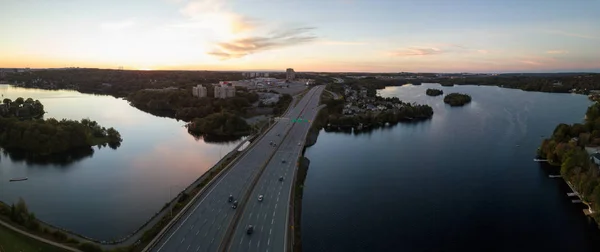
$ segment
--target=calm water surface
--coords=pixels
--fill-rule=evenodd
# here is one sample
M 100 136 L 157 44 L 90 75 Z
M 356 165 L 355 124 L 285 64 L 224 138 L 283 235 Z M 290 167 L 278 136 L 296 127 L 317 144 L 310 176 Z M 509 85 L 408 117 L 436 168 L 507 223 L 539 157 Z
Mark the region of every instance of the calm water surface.
M 122 145 L 116 150 L 108 148 L 95 149 L 94 154 L 67 165 L 47 165 L 29 164 L 23 161 L 14 161 L 6 154 L 0 155 L 0 200 L 7 202 L 15 202 L 21 196 L 38 218 L 61 227 L 95 238 L 108 240 L 122 237 L 135 230 L 146 221 L 168 201 L 206 171 L 224 155 L 235 147 L 240 141 L 217 144 L 194 139 L 184 128 L 184 122 L 153 116 L 128 105 L 127 101 L 108 96 L 98 96 L 83 94 L 73 91 L 53 91 L 12 87 L 7 85 L 0 85 L 0 93 L 6 98 L 15 99 L 19 97 L 38 99 L 43 103 L 47 112 L 46 117 L 76 119 L 89 118 L 106 127 L 114 127 L 120 132 L 123 139 Z M 8 183 L 9 178 L 28 176 L 29 181 Z
M 523 251 L 599 251 L 600 233 L 583 215 L 580 205 L 572 204 L 567 197 L 565 183 L 560 179 L 549 179 L 548 175 L 556 170 L 532 161 L 542 138 L 551 134 L 557 124 L 581 122 L 590 101 L 582 95 L 540 93 L 490 87 L 467 86 L 441 87 L 435 83 L 418 86 L 389 87 L 379 93 L 385 97 L 397 97 L 405 101 L 428 104 L 434 108 L 433 120 L 411 124 L 403 124 L 390 128 L 376 130 L 369 134 L 355 135 L 321 132 L 316 145 L 307 150 L 306 155 L 311 161 L 304 192 L 302 219 L 302 237 L 304 251 Z M 426 88 L 441 88 L 445 93 L 460 92 L 471 94 L 473 100 L 469 105 L 459 108 L 451 108 L 443 103 L 443 97 L 430 97 L 425 95 Z

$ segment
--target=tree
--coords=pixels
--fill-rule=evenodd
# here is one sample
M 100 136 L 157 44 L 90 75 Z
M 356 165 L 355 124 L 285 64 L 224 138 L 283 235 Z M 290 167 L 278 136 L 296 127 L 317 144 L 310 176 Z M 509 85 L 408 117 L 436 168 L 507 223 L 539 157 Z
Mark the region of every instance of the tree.
M 12 103 L 11 99 L 5 98 L 4 100 L 3 98 L 3 103 L 9 105 L 10 105 L 11 101 Z

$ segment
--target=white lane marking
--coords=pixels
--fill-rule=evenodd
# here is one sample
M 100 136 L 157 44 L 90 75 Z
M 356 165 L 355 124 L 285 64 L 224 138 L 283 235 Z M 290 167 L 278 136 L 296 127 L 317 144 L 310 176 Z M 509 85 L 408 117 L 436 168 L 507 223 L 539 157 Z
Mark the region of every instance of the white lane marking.
M 260 245 L 260 240 L 259 240 L 257 245 L 257 249 L 259 249 Z
M 248 246 L 252 245 L 251 244 L 251 240 L 249 240 L 249 242 Z
M 281 193 L 279 190 L 278 197 Z
M 278 196 L 276 201 L 278 202 L 279 198 Z
M 268 244 L 266 245 L 270 245 L 270 237 L 268 240 Z M 267 249 L 267 251 L 268 251 L 268 250 Z
M 199 245 L 196 250 L 197 251 L 199 251 L 200 247 Z
M 183 243 L 185 239 L 185 236 L 181 241 L 180 243 Z
M 274 218 L 272 218 L 271 224 L 273 224 L 274 220 Z
M 189 250 L 189 249 L 191 245 L 192 244 L 188 245 L 187 249 L 185 250 Z
M 266 220 L 267 214 L 265 212 L 264 217 L 265 221 Z
M 220 230 L 221 226 L 220 224 L 217 229 L 218 230 Z
M 211 245 L 214 241 L 214 238 L 213 237 L 210 243 Z
M 250 220 L 252 217 L 253 213 L 251 211 L 249 218 Z
M 223 209 L 219 209 L 218 213 L 220 213 L 222 210 Z
M 199 233 L 200 229 L 199 228 L 195 234 L 197 236 Z
M 205 232 L 204 237 L 206 237 L 208 232 L 209 231 Z
M 241 245 L 243 243 L 244 237 L 243 235 L 241 240 L 240 238 L 240 243 L 239 244 Z
M 195 225 L 191 225 L 190 230 L 192 230 L 194 226 Z
M 269 234 L 270 236 L 272 233 L 272 229 L 271 227 Z
M 213 219 L 212 223 L 210 224 L 213 225 L 216 219 Z
M 277 208 L 278 204 L 276 204 L 275 206 L 275 210 Z

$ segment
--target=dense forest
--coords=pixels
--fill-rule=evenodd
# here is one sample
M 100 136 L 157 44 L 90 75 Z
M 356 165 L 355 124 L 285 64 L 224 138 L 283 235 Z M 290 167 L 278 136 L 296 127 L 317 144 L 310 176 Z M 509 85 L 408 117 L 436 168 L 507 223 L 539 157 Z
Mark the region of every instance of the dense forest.
M 64 119 L 60 121 L 53 118 L 47 119 L 43 119 L 21 120 L 14 117 L 6 118 L 0 117 L 0 145 L 4 148 L 9 150 L 12 149 L 26 151 L 39 156 L 47 155 L 66 152 L 72 149 L 108 144 L 112 148 L 118 147 L 122 141 L 120 134 L 113 128 L 107 129 L 88 119 L 83 119 L 80 121 L 68 120 Z
M 543 140 L 538 152 L 538 157 L 547 159 L 550 164 L 555 165 L 560 165 L 562 177 L 571 182 L 577 191 L 581 193 L 585 201 L 590 203 L 595 213 L 594 217 L 596 221 L 600 223 L 600 179 L 598 166 L 590 161 L 590 157 L 584 147 L 600 145 L 600 103 L 596 103 L 589 107 L 586 113 L 586 119 L 583 124 L 577 123 L 572 125 L 560 124 L 556 127 L 551 137 Z
M 212 114 L 224 111 L 234 112 L 239 115 L 244 115 L 245 111 L 250 105 L 258 100 L 258 95 L 255 93 L 249 93 L 240 88 L 236 93 L 236 97 L 224 99 L 215 99 L 209 95 L 214 92 L 212 88 L 207 87 L 208 97 L 199 98 L 193 96 L 191 90 L 183 89 L 153 91 L 155 90 L 141 90 L 134 92 L 127 97 L 130 104 L 141 110 L 155 114 L 164 115 L 189 122 L 195 118 L 202 118 Z
M 251 128 L 246 122 L 245 120 L 231 113 L 225 112 L 221 113 L 215 113 L 210 115 L 203 118 L 197 118 L 187 125 L 188 130 L 191 134 L 198 135 L 206 135 L 204 134 L 219 136 L 241 136 L 250 134 Z
M 107 144 L 111 147 L 115 148 L 119 146 L 122 140 L 120 134 L 113 128 L 107 129 L 88 119 L 83 119 L 79 122 L 70 120 L 64 120 L 58 121 L 52 118 L 44 120 L 40 118 L 45 113 L 43 104 L 37 100 L 30 98 L 25 99 L 19 96 L 15 101 L 5 98 L 0 106 L 0 146 L 8 150 L 18 150 L 25 151 L 34 156 L 45 156 L 58 153 L 63 153 L 73 149 Z
M 443 95 L 443 91 L 438 89 L 427 89 L 426 91 L 426 95 L 431 96 L 436 96 Z
M 118 97 L 125 97 L 133 92 L 144 89 L 173 87 L 184 88 L 190 88 L 199 84 L 217 83 L 224 80 L 234 81 L 243 79 L 242 73 L 236 72 L 194 71 L 142 71 L 99 69 L 85 69 L 46 70 L 41 70 L 19 73 L 10 73 L 5 77 L 5 81 L 25 87 L 34 87 L 46 89 L 71 89 L 79 91 L 83 93 L 104 94 L 111 95 Z
M 471 98 L 470 96 L 466 94 L 456 93 L 453 93 L 449 94 L 444 97 L 444 101 L 445 103 L 450 105 L 451 106 L 462 106 L 466 104 L 471 102 Z
M 507 88 L 520 89 L 526 91 L 555 92 L 558 93 L 567 93 L 574 89 L 578 89 L 581 93 L 588 94 L 589 90 L 600 90 L 600 74 L 590 74 L 580 73 L 582 74 L 548 76 L 522 75 L 507 75 L 476 77 L 470 77 L 451 79 L 438 79 L 428 81 L 442 84 L 471 85 L 501 86 Z
M 31 98 L 24 99 L 21 96 L 13 101 L 7 98 L 3 99 L 2 104 L 0 104 L 0 117 L 8 117 L 31 118 L 37 118 L 43 116 L 44 112 L 44 107 L 39 100 L 34 100 Z

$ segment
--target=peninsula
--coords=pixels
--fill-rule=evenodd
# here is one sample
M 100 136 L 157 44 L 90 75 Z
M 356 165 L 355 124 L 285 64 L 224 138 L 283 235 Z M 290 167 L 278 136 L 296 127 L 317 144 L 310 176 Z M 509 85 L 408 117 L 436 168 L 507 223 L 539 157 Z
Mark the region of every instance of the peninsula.
M 25 151 L 31 156 L 37 157 L 66 152 L 70 150 L 98 145 L 108 145 L 113 148 L 118 147 L 122 141 L 120 134 L 113 128 L 107 129 L 88 119 L 83 119 L 80 121 L 68 120 L 64 119 L 60 121 L 53 118 L 45 119 L 41 119 L 44 113 L 44 107 L 38 100 L 34 100 L 30 98 L 26 99 L 19 97 L 14 102 L 9 99 L 4 99 L 0 107 L 0 146 L 7 150 L 16 150 Z

